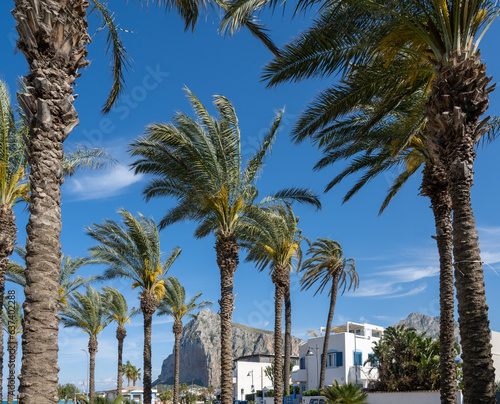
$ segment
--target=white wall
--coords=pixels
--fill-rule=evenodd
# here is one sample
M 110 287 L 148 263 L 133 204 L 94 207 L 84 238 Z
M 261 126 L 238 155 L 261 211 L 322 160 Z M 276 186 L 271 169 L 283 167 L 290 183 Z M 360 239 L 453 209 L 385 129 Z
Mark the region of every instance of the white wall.
M 496 377 L 495 378 L 496 382 L 500 382 L 500 333 L 498 332 L 492 332 L 492 353 Z
M 439 404 L 441 403 L 439 390 L 438 392 L 413 392 L 391 393 L 368 393 L 367 403 L 370 404 L 402 404 L 400 403 L 409 404 Z M 457 404 L 463 404 L 462 391 L 457 391 Z
M 252 375 L 248 376 L 248 375 L 253 370 L 253 380 L 255 391 L 260 390 L 264 387 L 271 389 L 273 388 L 271 380 L 265 375 L 264 370 L 267 367 L 271 365 L 271 363 L 259 362 L 251 362 L 239 361 L 235 363 L 235 368 L 232 376 L 236 378 L 233 394 L 236 400 L 245 400 L 245 394 L 251 394 L 252 379 Z

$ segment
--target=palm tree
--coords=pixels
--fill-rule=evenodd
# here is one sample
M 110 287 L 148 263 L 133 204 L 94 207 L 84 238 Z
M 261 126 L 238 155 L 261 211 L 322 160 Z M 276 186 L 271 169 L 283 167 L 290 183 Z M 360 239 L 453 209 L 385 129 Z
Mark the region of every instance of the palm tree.
M 362 392 L 362 386 L 349 383 L 340 385 L 337 380 L 334 380 L 332 385 L 328 386 L 325 391 L 325 396 L 329 404 L 334 404 L 338 403 L 341 404 L 358 404 L 367 403 L 367 393 Z
M 294 260 L 298 261 L 297 267 L 300 267 L 301 256 L 300 243 L 301 239 L 300 232 L 297 227 L 298 220 L 289 206 L 278 205 L 259 212 L 255 215 L 255 225 L 249 233 L 244 238 L 241 245 L 248 250 L 246 261 L 255 263 L 259 271 L 269 268 L 275 288 L 275 319 L 274 342 L 274 404 L 281 404 L 283 392 L 283 370 L 282 331 L 282 312 L 285 293 L 290 281 L 290 271 L 293 270 Z
M 64 309 L 61 319 L 62 324 L 66 327 L 70 327 L 79 328 L 89 335 L 88 350 L 90 358 L 89 395 L 89 402 L 93 403 L 95 392 L 95 359 L 98 348 L 98 342 L 97 337 L 102 331 L 112 320 L 109 314 L 108 303 L 105 295 L 88 285 L 86 287 L 86 295 L 76 291 L 70 298 L 68 307 Z
M 8 393 L 7 400 L 8 404 L 13 404 L 15 389 L 15 379 L 16 375 L 15 366 L 15 362 L 17 354 L 18 344 L 17 335 L 22 333 L 22 325 L 23 319 L 22 304 L 11 300 L 14 296 L 8 295 L 4 300 L 2 315 L 3 330 L 9 335 L 8 342 L 7 341 L 9 356 L 9 372 Z
M 146 135 L 133 143 L 130 148 L 132 156 L 141 157 L 133 163 L 136 173 L 153 174 L 154 178 L 147 186 L 144 192 L 147 199 L 164 196 L 174 197 L 178 204 L 169 211 L 159 224 L 161 228 L 176 222 L 188 219 L 199 223 L 194 236 L 201 238 L 213 234 L 216 239 L 217 263 L 220 269 L 221 283 L 220 315 L 221 321 L 221 404 L 232 404 L 232 350 L 231 323 L 234 299 L 233 292 L 233 277 L 239 261 L 239 248 L 238 239 L 243 229 L 249 226 L 246 216 L 258 194 L 254 184 L 263 166 L 263 161 L 280 125 L 282 112 L 278 113 L 260 147 L 253 157 L 243 166 L 240 150 L 241 146 L 240 130 L 234 108 L 226 98 L 219 95 L 214 97 L 214 103 L 219 115 L 218 119 L 212 118 L 198 99 L 186 88 L 188 97 L 199 121 L 179 112 L 170 124 L 153 124 L 148 127 Z M 319 205 L 317 198 L 310 192 L 295 189 L 276 193 L 273 197 L 294 199 Z
M 383 101 L 392 100 L 393 105 L 412 94 L 408 87 L 420 88 L 422 77 L 426 82 L 427 95 L 425 145 L 433 164 L 424 171 L 423 193 L 436 188 L 443 194 L 450 193 L 451 204 L 446 195 L 442 198 L 436 197 L 437 203 L 444 201 L 442 206 L 432 206 L 436 217 L 439 250 L 444 249 L 446 256 L 441 256 L 441 265 L 451 265 L 450 248 L 447 240 L 448 226 L 449 210 L 453 208 L 454 255 L 457 268 L 455 272 L 459 304 L 459 320 L 464 339 L 464 380 L 468 391 L 482 390 L 481 396 L 488 402 L 493 399 L 493 375 L 490 345 L 488 341 L 489 325 L 484 294 L 483 276 L 474 219 L 470 203 L 470 192 L 475 154 L 474 147 L 487 128 L 488 118 L 480 120 L 488 105 L 488 95 L 491 90 L 479 52 L 479 42 L 499 11 L 497 3 L 485 0 L 466 2 L 407 1 L 398 0 L 387 4 L 366 0 L 330 2 L 314 28 L 286 48 L 266 69 L 266 77 L 271 85 L 286 81 L 297 81 L 308 77 L 328 75 L 343 68 L 348 70 L 347 78 L 361 65 L 374 73 L 373 78 L 368 85 L 342 97 L 343 89 L 328 89 L 319 95 L 302 116 L 294 131 L 296 136 L 310 136 L 314 133 L 323 138 L 329 138 L 329 125 L 337 118 L 338 108 L 332 106 L 336 103 L 340 110 L 352 112 L 346 105 L 361 97 L 376 97 L 384 93 Z M 232 19 L 231 31 L 238 27 L 237 20 L 242 20 L 268 2 L 237 2 L 230 7 L 226 23 Z M 450 366 L 442 388 L 442 402 L 455 403 L 453 372 Z M 399 71 L 393 69 L 401 83 L 395 86 L 393 77 L 386 81 L 387 76 L 381 68 L 372 70 L 374 57 L 383 61 L 382 66 L 398 65 Z M 440 301 L 447 300 L 445 312 L 451 312 L 452 289 L 448 286 Z M 478 325 L 483 353 L 479 355 L 474 351 Z M 448 327 L 444 348 L 449 354 L 451 347 L 451 332 Z M 473 99 L 466 95 L 474 90 L 479 95 Z M 442 280 L 452 280 L 448 270 Z M 482 381 L 480 387 L 473 381 L 479 377 Z M 299 7 L 307 7 L 307 2 L 300 2 Z M 445 315 L 448 326 L 453 322 Z M 383 109 L 390 108 L 390 104 L 383 104 Z M 443 192 L 443 187 L 448 185 L 450 189 Z M 451 355 L 446 359 L 451 364 Z
M 326 360 L 327 358 L 330 333 L 336 302 L 337 294 L 340 287 L 342 294 L 347 290 L 355 290 L 359 284 L 359 278 L 355 268 L 355 262 L 353 258 L 344 258 L 342 249 L 340 244 L 333 240 L 320 238 L 312 244 L 307 253 L 312 256 L 304 262 L 300 271 L 305 271 L 301 279 L 302 289 L 306 291 L 318 282 L 319 286 L 315 293 L 322 293 L 327 287 L 330 297 L 330 302 L 322 355 L 321 362 L 319 386 L 324 387 L 325 383 Z
M 87 258 L 78 257 L 74 258 L 61 254 L 61 262 L 62 260 L 61 271 L 59 277 L 59 310 L 61 311 L 68 307 L 68 301 L 72 294 L 81 286 L 92 282 L 98 279 L 98 276 L 92 276 L 85 278 L 79 275 L 75 276 L 76 272 L 85 265 L 92 264 L 92 261 Z M 20 264 L 10 261 L 7 268 L 6 280 L 24 287 L 26 286 L 26 268 Z M 19 246 L 14 249 L 21 260 L 26 262 L 26 251 L 25 247 Z
M 173 398 L 173 404 L 178 404 L 179 400 L 179 370 L 180 348 L 180 340 L 183 329 L 183 319 L 187 316 L 195 319 L 198 316 L 193 312 L 198 312 L 201 308 L 213 306 L 211 301 L 196 302 L 201 296 L 201 292 L 198 293 L 186 303 L 186 295 L 184 287 L 180 283 L 177 278 L 170 276 L 165 284 L 166 291 L 162 299 L 159 304 L 158 315 L 166 315 L 170 316 L 174 319 L 173 332 L 175 337 L 174 354 L 174 375 Z
M 130 361 L 126 361 L 128 362 L 124 365 L 122 365 L 122 371 L 123 375 L 127 378 L 127 387 L 130 387 L 130 382 L 133 378 L 134 375 L 137 371 L 136 367 L 132 365 Z
M 117 382 L 117 395 L 122 395 L 122 378 L 123 380 L 122 362 L 123 344 L 126 334 L 125 323 L 130 323 L 130 318 L 139 312 L 137 309 L 133 308 L 129 311 L 127 301 L 123 295 L 116 289 L 111 287 L 102 288 L 107 298 L 108 306 L 112 321 L 117 323 L 116 337 L 118 341 L 118 359 Z
M 132 366 L 131 373 L 131 378 L 134 387 L 136 386 L 136 382 L 141 379 L 141 375 L 140 371 L 141 369 L 134 366 Z
M 104 220 L 104 224 L 94 224 L 91 228 L 87 228 L 87 232 L 98 244 L 89 249 L 91 257 L 97 262 L 108 266 L 104 274 L 103 279 L 120 278 L 126 278 L 133 282 L 132 289 L 140 288 L 140 308 L 144 318 L 144 404 L 151 404 L 151 341 L 152 319 L 153 315 L 156 311 L 158 303 L 165 294 L 165 277 L 169 269 L 181 252 L 180 248 L 176 247 L 163 263 L 158 230 L 153 219 L 148 219 L 141 214 L 135 217 L 123 208 L 117 211 L 122 219 L 122 224 L 112 220 Z
M 29 147 L 31 195 L 30 220 L 27 246 L 28 256 L 28 270 L 37 276 L 29 276 L 26 291 L 26 330 L 23 334 L 23 362 L 20 383 L 20 396 L 28 404 L 37 403 L 41 394 L 50 402 L 56 402 L 58 385 L 57 376 L 57 295 L 56 290 L 59 266 L 61 217 L 60 212 L 60 187 L 62 183 L 62 143 L 78 124 L 78 115 L 73 105 L 75 80 L 81 75 L 80 71 L 88 65 L 87 54 L 87 45 L 91 40 L 88 30 L 87 12 L 92 3 L 92 10 L 97 10 L 102 23 L 108 28 L 107 49 L 112 48 L 113 70 L 113 85 L 103 109 L 105 113 L 109 112 L 123 90 L 123 70 L 127 68 L 129 61 L 112 14 L 107 8 L 107 2 L 96 0 L 76 0 L 68 3 L 50 0 L 15 0 L 13 14 L 19 36 L 17 47 L 25 56 L 29 66 L 29 72 L 24 78 L 26 92 L 18 96 L 30 130 Z M 199 15 L 199 9 L 205 6 L 205 2 L 177 0 L 173 3 L 165 0 L 157 0 L 157 4 L 175 8 L 184 20 L 186 29 L 193 28 Z M 51 348 L 41 349 L 39 341 L 43 341 Z M 47 288 L 47 281 L 53 286 Z

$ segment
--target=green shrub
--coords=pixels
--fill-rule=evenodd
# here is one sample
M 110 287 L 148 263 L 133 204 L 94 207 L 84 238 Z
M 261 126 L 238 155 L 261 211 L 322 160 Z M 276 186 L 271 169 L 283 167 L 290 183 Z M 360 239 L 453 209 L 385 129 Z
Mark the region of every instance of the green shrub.
M 367 403 L 367 394 L 362 391 L 362 386 L 350 383 L 340 385 L 335 379 L 333 384 L 326 388 L 325 394 L 327 401 L 331 404 L 358 404 Z

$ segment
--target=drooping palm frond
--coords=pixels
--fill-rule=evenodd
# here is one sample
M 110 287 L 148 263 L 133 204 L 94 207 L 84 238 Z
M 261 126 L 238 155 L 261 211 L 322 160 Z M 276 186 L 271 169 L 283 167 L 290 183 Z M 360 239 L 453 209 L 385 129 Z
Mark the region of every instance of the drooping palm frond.
M 302 278 L 300 282 L 303 290 L 307 290 L 316 284 L 318 284 L 315 294 L 322 293 L 325 288 L 329 287 L 329 294 L 332 293 L 333 282 L 331 281 L 338 276 L 338 286 L 342 294 L 347 290 L 355 290 L 359 285 L 359 278 L 355 268 L 355 260 L 352 258 L 344 258 L 342 249 L 339 243 L 333 240 L 320 238 L 311 245 L 306 254 L 311 257 L 304 261 L 301 268 L 301 272 L 303 272 Z
M 125 87 L 124 72 L 128 69 L 131 60 L 130 57 L 126 51 L 119 34 L 119 29 L 115 22 L 114 17 L 107 7 L 107 1 L 91 0 L 97 12 L 97 16 L 102 20 L 102 28 L 106 28 L 108 32 L 106 40 L 106 52 L 112 51 L 112 62 L 111 66 L 113 78 L 112 88 L 102 109 L 103 113 L 108 113 L 116 102 L 121 93 L 123 92 Z
M 117 164 L 117 160 L 105 149 L 101 148 L 87 148 L 86 146 L 78 145 L 71 151 L 64 154 L 63 161 L 63 167 L 65 176 L 71 177 L 77 170 L 86 170 L 84 169 L 94 170 L 109 167 L 113 167 Z
M 149 125 L 145 136 L 131 144 L 130 151 L 132 155 L 139 158 L 133 163 L 136 173 L 153 174 L 154 178 L 150 181 L 145 190 L 146 199 L 165 196 L 172 197 L 177 201 L 176 205 L 168 211 L 159 224 L 160 228 L 182 220 L 193 220 L 199 224 L 195 232 L 196 237 L 204 237 L 210 234 L 227 236 L 236 235 L 240 232 L 245 212 L 252 206 L 257 195 L 255 184 L 263 165 L 263 161 L 268 153 L 279 128 L 283 111 L 278 112 L 261 145 L 244 166 L 241 160 L 241 139 L 236 112 L 230 102 L 224 96 L 215 96 L 215 106 L 219 115 L 218 119 L 211 117 L 205 107 L 190 91 L 185 89 L 196 116 L 196 120 L 182 113 L 177 113 L 172 123 Z M 295 200 L 320 206 L 317 198 L 312 191 L 295 189 L 275 194 L 277 198 Z
M 169 269 L 181 252 L 179 247 L 174 248 L 167 258 L 162 262 L 162 256 L 158 231 L 155 221 L 147 218 L 140 214 L 136 217 L 124 209 L 119 209 L 118 212 L 122 219 L 122 223 L 107 219 L 101 224 L 96 224 L 86 229 L 88 235 L 92 237 L 98 244 L 89 249 L 90 255 L 96 263 L 104 264 L 108 267 L 103 275 L 104 279 L 119 277 L 133 280 L 132 288 L 138 287 L 143 290 L 153 293 L 159 301 L 165 292 L 164 279 Z
M 106 296 L 90 286 L 91 285 L 87 285 L 85 294 L 76 291 L 70 298 L 69 305 L 62 311 L 61 322 L 65 327 L 72 327 L 80 329 L 91 337 L 97 337 L 107 325 L 111 322 L 111 318 L 109 314 L 107 303 Z
M 201 297 L 202 292 L 199 292 L 188 301 L 186 301 L 186 294 L 185 289 L 175 277 L 170 276 L 166 282 L 166 291 L 164 296 L 158 306 L 158 315 L 167 315 L 178 321 L 182 321 L 186 316 L 195 319 L 198 315 L 194 313 L 204 308 L 213 306 L 211 301 L 204 301 L 200 302 L 196 301 Z

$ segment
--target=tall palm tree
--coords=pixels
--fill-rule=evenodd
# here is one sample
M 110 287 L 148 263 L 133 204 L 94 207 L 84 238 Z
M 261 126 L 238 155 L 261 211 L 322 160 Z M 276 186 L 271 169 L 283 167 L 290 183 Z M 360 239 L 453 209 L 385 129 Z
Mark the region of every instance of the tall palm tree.
M 480 61 L 479 42 L 499 12 L 498 4 L 487 0 L 464 2 L 458 0 L 438 1 L 409 1 L 398 0 L 388 3 L 381 3 L 370 0 L 340 1 L 322 2 L 326 6 L 319 25 L 328 24 L 328 29 L 311 31 L 287 47 L 266 69 L 266 77 L 271 85 L 286 81 L 295 81 L 314 76 L 324 76 L 345 68 L 351 75 L 351 67 L 357 68 L 375 55 L 383 60 L 385 67 L 399 63 L 400 83 L 418 83 L 421 72 L 429 76 L 427 88 L 429 95 L 425 115 L 427 121 L 425 143 L 433 164 L 424 174 L 424 181 L 430 181 L 430 188 L 443 187 L 442 181 L 432 182 L 436 168 L 438 175 L 444 173 L 453 211 L 453 239 L 460 328 L 463 339 L 464 379 L 467 403 L 472 399 L 473 390 L 477 400 L 493 401 L 493 372 L 489 339 L 489 325 L 478 241 L 470 199 L 475 152 L 474 147 L 487 129 L 488 118 L 480 120 L 487 107 L 490 88 L 484 64 Z M 402 86 L 394 86 L 394 80 L 384 81 L 383 75 L 376 71 L 369 86 L 342 99 L 336 96 L 343 91 L 328 89 L 319 95 L 300 119 L 295 131 L 296 136 L 309 136 L 315 132 L 328 138 L 328 125 L 336 119 L 335 109 L 330 106 L 335 99 L 345 112 L 345 103 L 371 92 L 391 94 L 392 103 L 397 102 L 411 93 L 400 92 Z M 267 3 L 276 4 L 274 0 L 262 2 L 250 1 L 236 2 L 229 8 L 226 24 L 234 31 L 240 22 Z M 444 236 L 440 241 L 439 234 L 446 225 L 450 203 L 445 197 L 443 209 L 433 206 L 436 216 L 439 244 L 450 252 Z M 451 403 L 455 401 L 453 389 L 449 387 L 446 392 L 442 390 L 442 402 Z M 455 383 L 449 370 L 445 382 L 451 387 Z M 478 355 L 475 349 L 478 334 L 482 352 Z M 298 8 L 305 7 L 316 2 L 300 1 Z M 446 298 L 451 299 L 452 295 L 448 289 Z M 445 256 L 445 264 L 449 265 L 450 259 Z M 477 378 L 481 380 L 480 384 L 474 383 Z M 424 194 L 429 190 L 423 186 Z
M 241 245 L 248 250 L 246 261 L 255 262 L 259 271 L 269 268 L 275 288 L 275 319 L 274 342 L 274 404 L 282 404 L 283 391 L 283 357 L 282 320 L 283 302 L 287 288 L 290 282 L 290 273 L 293 269 L 295 260 L 300 268 L 301 254 L 300 244 L 301 240 L 300 232 L 297 227 L 298 219 L 289 206 L 278 205 L 255 213 L 255 225 L 252 229 L 244 238 Z
M 78 257 L 74 258 L 61 254 L 61 259 L 62 263 L 59 278 L 59 311 L 64 310 L 68 305 L 69 298 L 80 286 L 88 284 L 98 279 L 98 276 L 90 276 L 85 278 L 79 275 L 75 276 L 78 270 L 84 266 L 93 263 L 87 258 Z M 6 280 L 24 287 L 26 286 L 26 269 L 22 264 L 10 261 L 7 269 Z M 19 246 L 14 250 L 22 261 L 26 262 L 26 251 L 25 247 Z
M 88 350 L 90 358 L 89 395 L 89 402 L 93 402 L 95 393 L 95 360 L 98 347 L 98 342 L 97 337 L 102 331 L 112 320 L 109 314 L 108 305 L 106 296 L 90 286 L 87 285 L 85 294 L 78 292 L 74 292 L 70 299 L 68 307 L 62 312 L 61 323 L 66 327 L 71 327 L 78 328 L 89 335 Z
M 116 289 L 111 287 L 106 287 L 102 289 L 107 298 L 108 306 L 112 321 L 117 323 L 116 337 L 118 341 L 118 359 L 117 382 L 117 394 L 118 396 L 122 394 L 122 388 L 123 370 L 122 362 L 123 344 L 126 334 L 125 323 L 130 323 L 130 318 L 140 312 L 135 308 L 133 308 L 129 311 L 127 301 L 123 295 Z
M 173 398 L 173 404 L 178 404 L 179 400 L 179 373 L 180 351 L 180 340 L 183 329 L 183 319 L 186 317 L 197 318 L 196 312 L 203 308 L 212 306 L 212 302 L 207 301 L 197 302 L 203 293 L 199 292 L 187 302 L 185 290 L 176 277 L 170 276 L 166 283 L 166 292 L 159 304 L 158 315 L 167 315 L 172 317 L 174 321 L 173 328 L 173 332 L 175 337 L 174 354 L 174 375 Z
M 234 299 L 233 292 L 233 277 L 239 261 L 239 248 L 238 239 L 243 229 L 249 226 L 246 215 L 257 196 L 255 182 L 262 168 L 263 161 L 278 130 L 282 117 L 282 112 L 278 113 L 260 147 L 244 166 L 241 155 L 241 138 L 236 113 L 231 103 L 224 96 L 216 95 L 214 103 L 219 115 L 218 119 L 212 118 L 204 106 L 190 91 L 186 91 L 198 121 L 182 113 L 178 113 L 171 124 L 153 124 L 148 127 L 146 135 L 131 144 L 131 155 L 140 158 L 133 163 L 136 173 L 153 174 L 154 178 L 147 186 L 144 192 L 147 199 L 165 196 L 176 198 L 178 204 L 169 211 L 159 224 L 161 228 L 176 222 L 188 219 L 199 223 L 194 236 L 201 238 L 213 234 L 216 239 L 216 251 L 221 281 L 220 316 L 221 320 L 221 404 L 231 404 L 233 396 L 232 379 L 232 350 L 231 323 Z M 276 193 L 273 197 L 294 199 L 319 205 L 317 198 L 310 192 L 296 189 Z
M 133 282 L 132 289 L 140 288 L 140 307 L 144 320 L 144 404 L 151 404 L 151 342 L 152 320 L 153 315 L 156 311 L 158 302 L 162 299 L 165 293 L 165 277 L 169 269 L 181 252 L 177 246 L 163 262 L 158 231 L 155 221 L 147 218 L 140 214 L 136 217 L 124 209 L 119 209 L 118 212 L 122 219 L 121 223 L 106 219 L 103 224 L 95 224 L 87 230 L 87 234 L 93 238 L 98 244 L 89 249 L 91 257 L 97 262 L 108 266 L 104 274 L 103 279 L 120 278 L 128 279 Z
M 122 369 L 123 377 L 124 375 L 127 379 L 127 387 L 131 386 L 130 385 L 130 382 L 137 371 L 137 369 L 136 367 L 132 365 L 130 361 L 126 361 L 128 362 L 124 365 L 122 365 Z
M 34 168 L 29 167 L 25 152 L 26 145 L 25 141 L 30 135 L 25 121 L 26 115 L 22 114 L 16 119 L 11 102 L 9 92 L 5 83 L 0 80 L 0 135 L 0 300 L 4 295 L 5 273 L 9 258 L 13 251 L 16 240 L 17 229 L 15 224 L 14 207 L 18 202 L 29 202 L 29 185 L 27 181 L 28 172 Z M 105 150 L 97 148 L 91 149 L 81 147 L 63 155 L 62 172 L 64 176 L 70 176 L 82 168 L 98 168 L 114 162 Z M 0 352 L 3 352 L 3 332 L 0 327 Z M 3 355 L 0 355 L 0 381 L 2 378 L 2 367 Z
M 8 334 L 8 343 L 7 341 L 9 356 L 9 380 L 7 384 L 8 388 L 8 393 L 7 400 L 8 404 L 13 404 L 15 389 L 15 377 L 16 379 L 15 363 L 17 354 L 18 344 L 17 335 L 22 333 L 22 325 L 23 319 L 22 304 L 11 300 L 9 294 L 4 301 L 2 315 L 2 322 L 4 331 Z
M 19 35 L 17 46 L 28 62 L 29 72 L 24 78 L 27 92 L 18 96 L 30 130 L 29 150 L 31 194 L 30 217 L 27 247 L 28 255 L 28 270 L 35 275 L 28 277 L 28 286 L 26 290 L 26 331 L 23 335 L 23 356 L 22 377 L 20 381 L 20 396 L 28 404 L 35 404 L 41 395 L 49 402 L 57 402 L 57 331 L 57 287 L 60 249 L 60 187 L 62 183 L 62 143 L 78 124 L 78 115 L 73 105 L 75 80 L 81 75 L 80 71 L 88 65 L 87 46 L 91 39 L 88 30 L 87 13 L 89 9 L 98 10 L 101 21 L 108 28 L 107 47 L 112 49 L 113 71 L 113 85 L 103 109 L 105 113 L 109 112 L 123 90 L 123 70 L 127 67 L 129 60 L 119 37 L 119 31 L 114 24 L 114 18 L 107 8 L 107 2 L 98 0 L 76 0 L 69 2 L 49 0 L 15 0 L 13 14 L 17 24 L 16 28 Z M 157 4 L 176 9 L 185 22 L 185 29 L 193 28 L 199 15 L 199 9 L 205 6 L 205 2 L 178 0 L 174 1 L 158 0 Z M 42 340 L 46 346 L 40 346 Z M 46 287 L 48 282 L 53 287 Z
M 301 271 L 305 271 L 301 279 L 302 290 L 309 290 L 314 284 L 320 283 L 315 293 L 322 293 L 327 287 L 330 297 L 330 303 L 322 354 L 321 361 L 319 386 L 324 387 L 325 383 L 326 360 L 328 355 L 329 338 L 335 309 L 337 294 L 340 287 L 342 294 L 347 290 L 355 290 L 359 284 L 359 278 L 355 268 L 355 262 L 353 258 L 345 258 L 340 244 L 333 240 L 320 238 L 312 244 L 308 250 L 307 254 L 312 256 L 303 262 Z

